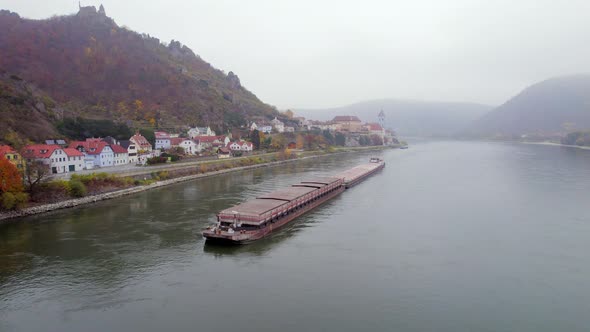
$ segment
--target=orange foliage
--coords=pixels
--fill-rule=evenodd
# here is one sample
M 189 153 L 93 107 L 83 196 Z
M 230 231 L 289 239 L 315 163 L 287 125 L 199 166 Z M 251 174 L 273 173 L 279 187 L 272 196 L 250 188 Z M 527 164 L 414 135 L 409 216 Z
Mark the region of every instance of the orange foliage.
M 21 192 L 23 189 L 23 185 L 21 176 L 16 166 L 6 159 L 7 158 L 2 157 L 0 159 L 0 192 Z

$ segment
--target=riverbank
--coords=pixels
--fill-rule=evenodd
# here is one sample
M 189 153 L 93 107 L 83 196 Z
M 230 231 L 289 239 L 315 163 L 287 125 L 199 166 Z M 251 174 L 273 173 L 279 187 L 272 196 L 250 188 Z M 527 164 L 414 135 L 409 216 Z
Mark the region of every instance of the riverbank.
M 157 181 L 151 184 L 107 192 L 80 198 L 71 199 L 55 203 L 45 204 L 13 211 L 9 211 L 0 213 L 0 224 L 9 222 L 17 218 L 50 212 L 57 210 L 70 208 L 134 194 L 178 183 L 188 181 L 215 176 L 228 173 L 259 168 L 278 166 L 287 163 L 339 154 L 389 149 L 390 147 L 372 147 L 346 148 L 339 149 L 334 152 L 304 152 L 298 157 L 291 159 L 276 161 L 270 161 L 258 164 L 245 166 L 239 166 L 221 170 L 215 170 L 204 173 L 177 177 L 165 180 Z M 227 160 L 220 160 L 219 164 Z
M 549 142 L 522 142 L 520 143 L 526 144 L 543 145 L 550 146 L 565 147 L 572 148 L 576 148 L 586 150 L 590 150 L 590 147 L 588 146 L 568 145 L 559 143 Z

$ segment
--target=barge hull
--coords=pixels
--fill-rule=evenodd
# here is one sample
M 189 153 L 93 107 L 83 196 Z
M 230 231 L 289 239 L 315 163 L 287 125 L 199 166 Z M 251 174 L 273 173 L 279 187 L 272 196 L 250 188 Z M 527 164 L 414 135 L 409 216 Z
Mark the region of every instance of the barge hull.
M 342 186 L 323 197 L 321 197 L 314 201 L 308 203 L 290 212 L 285 216 L 275 222 L 264 228 L 254 232 L 250 232 L 243 234 L 236 234 L 236 236 L 221 236 L 213 232 L 205 231 L 203 235 L 208 243 L 219 244 L 229 244 L 234 245 L 247 244 L 267 236 L 276 231 L 282 228 L 295 219 L 327 202 L 340 194 L 346 189 Z

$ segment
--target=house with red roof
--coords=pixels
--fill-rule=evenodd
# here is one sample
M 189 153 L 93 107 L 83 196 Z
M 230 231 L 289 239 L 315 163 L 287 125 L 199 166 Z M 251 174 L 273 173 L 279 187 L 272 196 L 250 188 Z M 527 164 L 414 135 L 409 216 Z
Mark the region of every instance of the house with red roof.
M 136 148 L 139 150 L 140 154 L 153 151 L 152 150 L 152 146 L 147 139 L 138 132 L 136 132 L 136 134 L 130 138 L 130 141 L 135 144 Z
M 370 135 L 382 135 L 384 134 L 384 130 L 380 124 L 376 123 L 369 123 L 365 125 L 366 130 L 368 130 Z
M 0 145 L 0 158 L 3 157 L 10 161 L 10 162 L 16 166 L 19 171 L 23 171 L 26 169 L 26 165 L 25 161 L 19 153 L 10 146 L 6 145 Z
M 52 174 L 57 174 L 61 173 L 74 172 L 84 168 L 84 155 L 70 150 L 67 152 L 58 145 L 37 144 L 35 145 L 31 145 L 25 146 L 22 150 L 22 156 L 29 162 L 34 162 L 36 161 L 41 162 L 46 165 Z
M 97 138 L 89 138 L 84 141 L 73 141 L 69 144 L 69 148 L 75 149 L 83 153 L 85 157 L 87 164 L 91 160 L 93 165 L 97 167 L 109 167 L 114 166 L 114 159 L 115 155 L 113 150 L 109 144 L 101 139 Z
M 226 147 L 227 145 L 230 141 L 230 139 L 226 136 L 220 135 L 222 136 L 198 136 L 194 137 L 194 140 L 199 142 L 199 143 L 202 147 L 202 149 L 212 149 L 222 147 Z
M 84 170 L 85 168 L 85 155 L 81 152 L 73 148 L 62 148 L 65 153 L 68 159 L 68 172 L 72 172 Z
M 110 146 L 113 151 L 114 157 L 114 165 L 116 166 L 125 165 L 129 163 L 129 157 L 128 150 L 124 147 L 120 145 L 115 144 L 111 144 Z
M 166 132 L 160 131 L 156 131 L 155 134 L 155 149 L 160 149 L 165 150 L 170 148 L 171 146 L 171 135 Z

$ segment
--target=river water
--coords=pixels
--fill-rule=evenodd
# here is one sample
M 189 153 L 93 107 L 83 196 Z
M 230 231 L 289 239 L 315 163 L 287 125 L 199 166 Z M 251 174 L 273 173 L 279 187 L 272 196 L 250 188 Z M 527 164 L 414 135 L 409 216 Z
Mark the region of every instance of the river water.
M 216 211 L 306 177 L 332 174 L 366 161 L 371 153 L 348 154 L 298 162 L 285 166 L 241 172 L 181 184 L 84 207 L 28 218 L 0 227 L 0 331 L 278 331 L 589 331 L 590 323 L 590 151 L 548 146 L 452 141 L 417 141 L 407 150 L 392 150 L 378 153 L 387 161 L 387 168 L 269 238 L 250 245 L 230 248 L 205 246 L 199 231 L 214 220 Z

